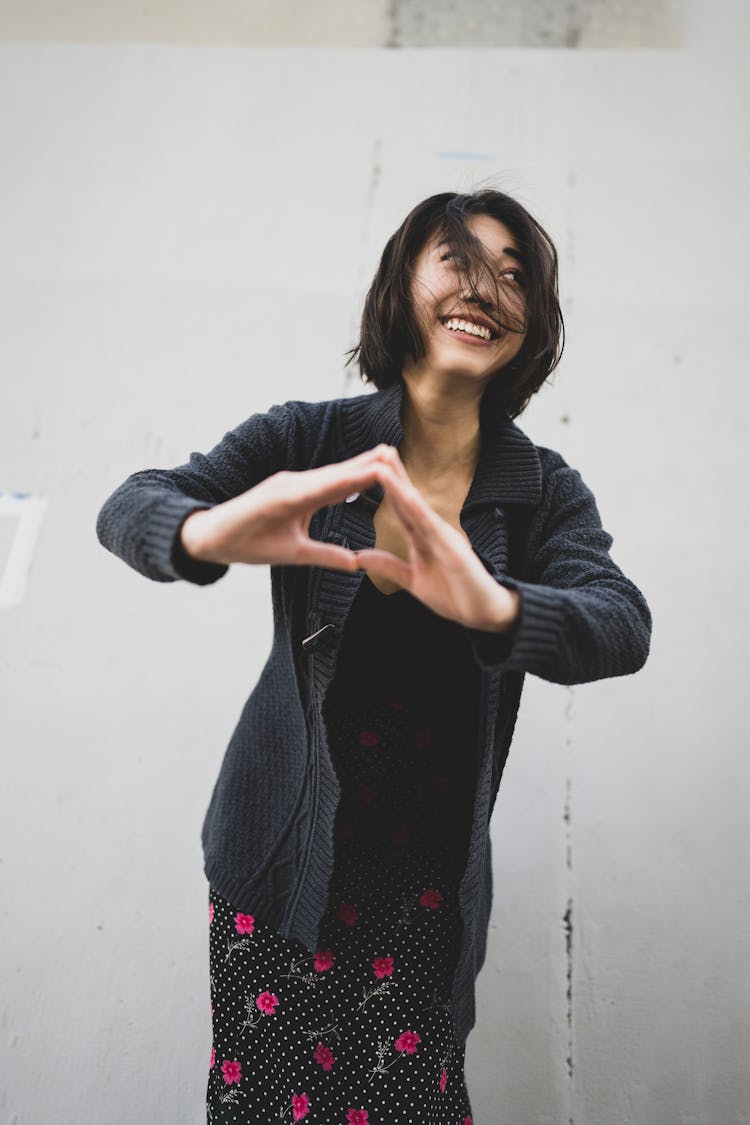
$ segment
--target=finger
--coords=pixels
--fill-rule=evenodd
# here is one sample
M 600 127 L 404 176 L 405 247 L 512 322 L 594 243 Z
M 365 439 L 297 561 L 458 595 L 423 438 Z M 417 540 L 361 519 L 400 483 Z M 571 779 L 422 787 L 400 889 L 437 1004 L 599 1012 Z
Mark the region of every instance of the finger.
M 412 572 L 410 566 L 401 558 L 381 549 L 374 548 L 370 549 L 363 549 L 357 552 L 359 567 L 372 574 L 395 582 L 408 589 L 410 585 Z
M 379 478 L 393 505 L 395 511 L 406 531 L 422 547 L 427 546 L 435 534 L 437 515 L 421 496 L 415 487 L 402 481 L 389 465 L 380 466 Z
M 292 565 L 307 565 L 333 568 L 353 572 L 359 569 L 358 553 L 343 547 L 324 543 L 309 538 L 304 543 Z
M 391 471 L 395 479 L 399 481 L 405 491 L 404 495 L 412 498 L 414 502 L 419 504 L 425 513 L 434 513 L 433 509 L 429 506 L 407 472 L 406 468 L 394 447 L 388 447 L 382 458 L 382 464 Z
M 382 463 L 377 456 L 371 456 L 362 460 L 350 461 L 324 466 L 307 471 L 305 482 L 305 503 L 311 505 L 314 511 L 321 507 L 343 501 L 352 493 L 360 491 L 379 481 L 378 473 Z
M 395 446 L 387 446 L 382 455 L 384 460 L 392 466 L 399 477 L 404 481 L 415 487 L 410 477 L 398 450 Z

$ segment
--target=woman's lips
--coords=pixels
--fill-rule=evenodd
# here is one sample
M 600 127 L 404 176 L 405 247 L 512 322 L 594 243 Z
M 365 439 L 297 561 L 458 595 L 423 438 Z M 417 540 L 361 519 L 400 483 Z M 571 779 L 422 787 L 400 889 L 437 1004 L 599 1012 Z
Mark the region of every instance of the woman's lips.
M 454 339 L 458 339 L 461 342 L 474 347 L 489 347 L 497 343 L 497 340 L 487 340 L 481 337 L 460 331 L 447 328 L 445 324 L 439 320 L 438 323 L 442 331 Z

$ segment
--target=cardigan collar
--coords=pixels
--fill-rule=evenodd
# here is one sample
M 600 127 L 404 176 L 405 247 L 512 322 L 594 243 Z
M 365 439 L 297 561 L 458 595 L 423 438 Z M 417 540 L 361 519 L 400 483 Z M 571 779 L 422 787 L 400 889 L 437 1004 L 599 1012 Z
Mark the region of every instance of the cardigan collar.
M 485 392 L 480 407 L 481 446 L 477 466 L 462 511 L 478 505 L 511 503 L 536 504 L 541 500 L 542 474 L 540 459 L 535 444 Z M 360 452 L 382 443 L 399 446 L 404 436 L 401 415 L 404 392 L 404 380 L 399 377 L 386 388 L 345 399 L 344 423 L 347 446 Z M 380 486 L 376 485 L 372 491 L 379 492 Z

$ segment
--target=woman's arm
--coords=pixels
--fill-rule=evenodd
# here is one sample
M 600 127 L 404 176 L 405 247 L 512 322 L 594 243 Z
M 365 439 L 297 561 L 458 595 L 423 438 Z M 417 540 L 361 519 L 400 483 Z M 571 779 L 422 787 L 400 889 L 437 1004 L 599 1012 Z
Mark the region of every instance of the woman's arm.
M 289 445 L 299 438 L 293 403 L 272 405 L 267 413 L 257 413 L 229 432 L 207 454 L 192 452 L 187 463 L 171 469 L 148 469 L 133 473 L 106 500 L 97 516 L 96 531 L 100 543 L 140 573 L 155 581 L 167 582 L 183 579 L 201 585 L 213 583 L 227 572 L 227 565 L 197 559 L 188 554 L 180 538 L 181 526 L 191 512 L 212 507 L 244 492 L 289 464 Z
M 339 462 L 310 468 L 326 430 L 324 415 L 330 404 L 292 401 L 255 415 L 224 437 L 208 454 L 192 453 L 188 463 L 173 469 L 145 470 L 132 474 L 106 501 L 97 518 L 97 533 L 101 543 L 142 574 L 157 581 L 173 581 L 180 577 L 202 586 L 218 580 L 233 563 L 335 567 L 350 572 L 359 568 L 357 553 L 341 545 L 321 541 L 310 536 L 313 515 L 322 508 L 343 502 L 351 494 L 381 482 L 393 451 L 382 444 Z M 484 579 L 496 590 L 485 571 Z
M 528 672 L 554 683 L 573 684 L 633 673 L 643 666 L 649 653 L 652 623 L 651 612 L 641 591 L 625 576 L 609 554 L 614 538 L 603 528 L 594 496 L 579 474 L 557 452 L 544 449 L 544 456 L 549 459 L 542 500 L 529 528 L 523 574 L 528 577 L 523 581 L 504 574 L 494 574 L 496 581 L 520 594 L 519 612 L 509 631 L 497 632 L 468 628 L 468 633 L 476 659 L 483 667 Z

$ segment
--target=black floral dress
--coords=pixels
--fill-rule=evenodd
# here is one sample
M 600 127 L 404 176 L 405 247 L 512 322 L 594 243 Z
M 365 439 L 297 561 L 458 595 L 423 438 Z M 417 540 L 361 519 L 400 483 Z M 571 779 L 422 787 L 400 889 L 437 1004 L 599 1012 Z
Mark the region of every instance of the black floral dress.
M 330 751 L 342 791 L 336 822 L 334 870 L 316 952 L 279 936 L 257 915 L 241 913 L 209 886 L 212 1045 L 207 1092 L 207 1122 L 272 1125 L 303 1120 L 311 1125 L 473 1125 L 464 1072 L 464 1048 L 455 1038 L 451 1017 L 451 985 L 462 929 L 457 893 L 465 865 L 476 772 L 476 672 L 461 628 L 430 610 L 405 590 L 385 595 L 364 574 L 350 612 L 324 711 Z

